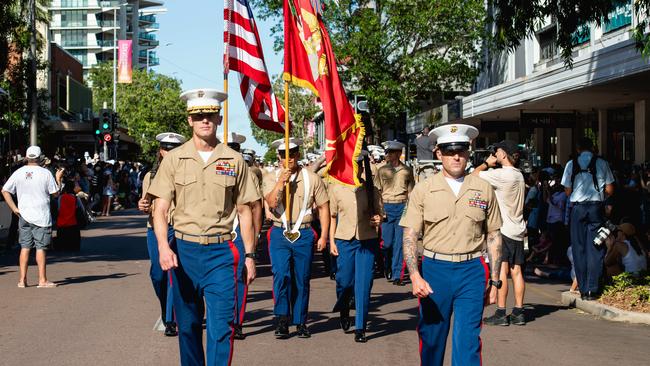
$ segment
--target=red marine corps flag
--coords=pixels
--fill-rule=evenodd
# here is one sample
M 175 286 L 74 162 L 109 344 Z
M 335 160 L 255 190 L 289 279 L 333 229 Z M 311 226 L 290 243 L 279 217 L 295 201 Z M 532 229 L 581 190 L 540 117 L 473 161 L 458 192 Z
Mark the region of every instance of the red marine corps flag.
M 284 30 L 285 36 L 284 53 L 284 80 L 311 90 L 321 99 L 325 119 L 326 157 L 329 176 L 336 181 L 348 185 L 359 186 L 360 182 L 357 178 L 358 165 L 356 161 L 361 149 L 365 132 L 359 116 L 355 116 L 353 109 L 347 98 L 337 70 L 335 57 L 328 34 L 321 18 L 319 0 L 284 0 Z
M 251 119 L 260 128 L 281 133 L 284 133 L 284 109 L 273 92 L 270 79 L 268 75 L 260 40 L 255 21 L 248 0 L 224 0 L 224 23 L 225 27 L 224 34 L 224 67 L 225 73 L 231 70 L 239 73 L 240 89 Z

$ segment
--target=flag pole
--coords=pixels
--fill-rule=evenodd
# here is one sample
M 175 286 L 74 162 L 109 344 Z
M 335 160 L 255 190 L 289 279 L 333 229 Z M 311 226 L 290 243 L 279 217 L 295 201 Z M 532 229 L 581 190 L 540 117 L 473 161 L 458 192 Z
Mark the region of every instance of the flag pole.
M 225 98 L 224 105 L 223 125 L 224 127 L 223 132 L 224 136 L 223 139 L 223 143 L 226 144 L 228 143 L 228 112 L 229 110 L 228 105 L 229 105 L 228 101 L 228 97 Z M 228 94 L 228 71 L 224 72 L 224 84 L 223 88 L 225 93 Z
M 289 168 L 289 130 L 289 82 L 285 80 L 284 85 L 285 118 L 284 124 L 285 138 L 285 169 Z M 285 186 L 285 210 L 287 218 L 287 226 L 291 225 L 292 221 L 291 220 L 290 193 L 290 186 L 288 180 Z M 287 227 L 286 230 L 290 231 L 291 227 Z

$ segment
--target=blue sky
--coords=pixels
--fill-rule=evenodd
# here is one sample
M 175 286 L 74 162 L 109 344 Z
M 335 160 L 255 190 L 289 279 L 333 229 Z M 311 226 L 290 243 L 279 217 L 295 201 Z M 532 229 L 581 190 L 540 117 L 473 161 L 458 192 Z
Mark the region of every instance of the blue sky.
M 164 6 L 168 12 L 156 16 L 161 28 L 157 34 L 160 44 L 157 53 L 160 59 L 160 65 L 152 68 L 156 72 L 177 78 L 182 81 L 183 90 L 198 88 L 210 88 L 223 89 L 223 1 L 215 0 L 166 0 Z M 267 150 L 256 142 L 252 136 L 247 112 L 240 92 L 237 73 L 231 73 L 229 79 L 229 131 L 245 135 L 247 140 L 242 147 L 252 148 L 261 156 Z M 255 13 L 268 71 L 272 77 L 282 72 L 282 55 L 273 53 L 273 41 L 270 34 L 271 22 L 263 22 Z M 221 127 L 218 135 L 222 135 Z

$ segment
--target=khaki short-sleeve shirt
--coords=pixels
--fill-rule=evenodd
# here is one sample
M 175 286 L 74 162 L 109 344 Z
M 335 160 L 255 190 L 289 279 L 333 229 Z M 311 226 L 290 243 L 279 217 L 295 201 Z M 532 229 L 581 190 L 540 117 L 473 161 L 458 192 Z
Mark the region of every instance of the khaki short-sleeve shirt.
M 483 249 L 486 233 L 498 230 L 502 224 L 499 208 L 494 190 L 485 180 L 469 175 L 465 176 L 458 197 L 452 191 L 443 174 L 438 173 L 417 184 L 409 197 L 409 203 L 400 222 L 400 226 L 412 228 L 416 231 L 424 230 L 423 243 L 424 249 L 443 254 L 460 254 L 471 253 Z
M 314 215 L 311 208 L 315 206 L 321 206 L 329 201 L 327 190 L 325 185 L 319 176 L 307 169 L 301 168 L 290 180 L 290 193 L 291 219 L 294 223 L 300 213 L 303 203 L 305 192 L 305 185 L 303 180 L 302 171 L 305 170 L 309 176 L 310 192 L 310 196 L 307 203 L 307 213 L 301 223 L 310 223 Z M 264 195 L 269 194 L 274 188 L 281 170 L 264 175 Z M 271 209 L 272 219 L 275 222 L 282 222 L 281 217 L 284 211 L 285 197 L 283 193 L 281 203 L 276 209 Z
M 407 201 L 409 189 L 412 189 L 415 183 L 413 174 L 411 168 L 402 163 L 398 167 L 394 167 L 390 164 L 386 164 L 378 169 L 375 180 L 375 184 L 381 193 L 382 199 L 386 202 Z
M 250 166 L 249 169 L 251 173 L 250 175 L 258 191 L 259 196 L 263 198 L 263 174 L 260 168 L 255 166 Z
M 169 152 L 162 162 L 148 192 L 154 196 L 175 203 L 174 220 L 174 229 L 182 233 L 193 235 L 224 235 L 232 232 L 234 220 L 237 214 L 237 205 L 246 204 L 261 199 L 257 189 L 249 173 L 248 167 L 241 155 L 223 144 L 217 145 L 206 163 L 199 155 L 191 139 L 181 146 Z
M 142 181 L 142 194 L 141 198 L 146 198 L 152 180 L 151 177 L 151 172 L 147 172 L 144 177 Z M 147 227 L 153 227 L 153 219 L 152 215 L 155 205 L 155 199 L 151 203 L 150 212 L 147 223 Z M 173 225 L 173 215 L 175 207 L 174 203 L 171 201 L 168 216 L 168 223 Z
M 377 215 L 383 216 L 383 206 L 379 192 L 375 187 L 373 187 L 374 199 L 374 212 L 371 214 L 368 202 L 368 194 L 365 184 L 357 188 L 334 183 L 328 187 L 331 217 L 337 217 L 335 239 L 349 240 L 353 238 L 360 240 L 364 240 L 373 239 L 378 237 L 376 229 L 370 225 L 370 216 Z

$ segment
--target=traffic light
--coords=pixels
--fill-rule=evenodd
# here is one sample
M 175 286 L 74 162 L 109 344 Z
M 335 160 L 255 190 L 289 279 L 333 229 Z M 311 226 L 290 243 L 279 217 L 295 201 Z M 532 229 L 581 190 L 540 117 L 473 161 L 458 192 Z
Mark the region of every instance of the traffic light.
M 99 136 L 101 133 L 101 131 L 99 127 L 99 118 L 93 118 L 92 122 L 93 124 L 93 129 L 95 136 Z
M 110 133 L 112 129 L 112 111 L 109 109 L 102 109 L 100 112 L 100 119 L 99 123 L 100 123 L 99 127 L 100 133 L 104 134 L 106 133 Z
M 112 120 L 111 118 L 112 123 L 111 128 L 112 131 L 116 131 L 118 130 L 119 120 L 119 116 L 116 111 L 115 113 L 112 114 Z

